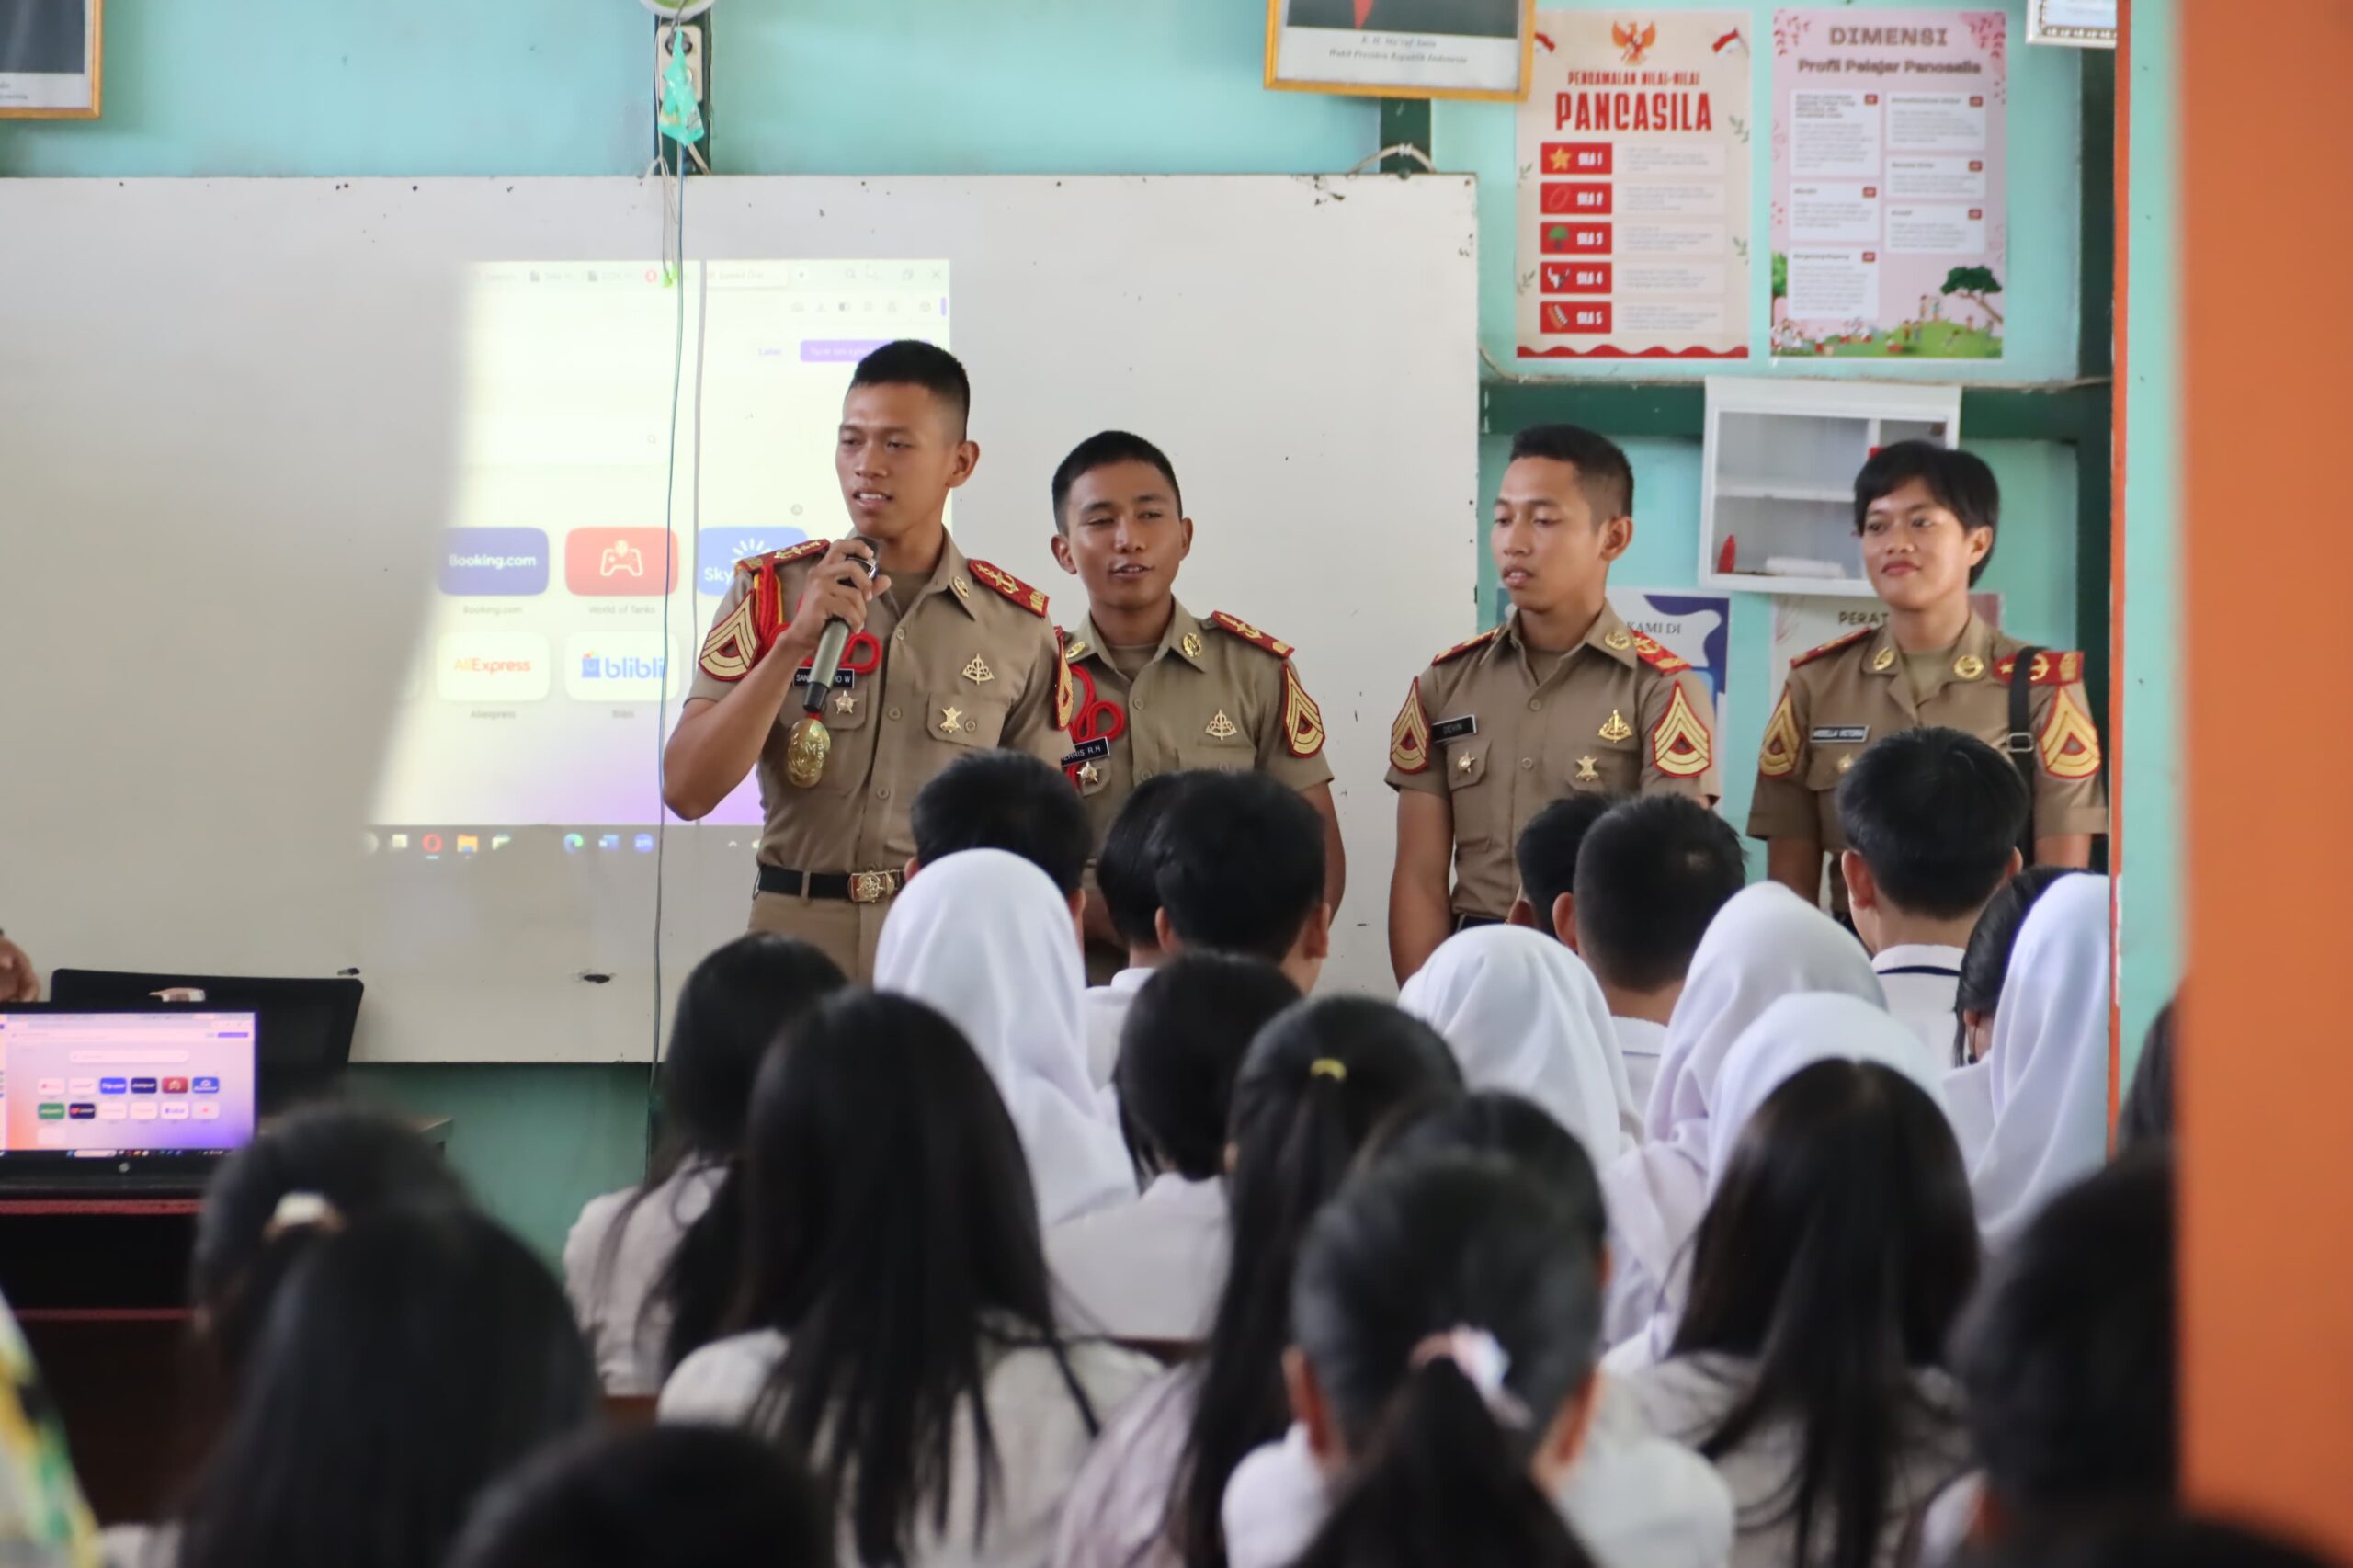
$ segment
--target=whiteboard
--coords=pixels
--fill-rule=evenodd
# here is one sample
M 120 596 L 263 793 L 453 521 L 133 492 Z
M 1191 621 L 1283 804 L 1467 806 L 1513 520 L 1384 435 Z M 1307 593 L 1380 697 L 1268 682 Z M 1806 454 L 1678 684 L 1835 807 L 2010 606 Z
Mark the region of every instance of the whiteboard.
M 45 965 L 295 975 L 358 971 L 369 985 L 358 1055 L 370 1061 L 645 1061 L 691 963 L 744 926 L 753 871 L 746 831 L 671 824 L 642 867 L 517 855 L 467 866 L 463 900 L 390 883 L 361 835 L 435 583 L 426 562 L 457 483 L 463 280 L 486 261 L 659 257 L 660 189 L 635 179 L 0 181 L 0 920 Z M 1465 176 L 702 179 L 689 186 L 686 252 L 710 260 L 941 256 L 954 269 L 956 351 L 972 372 L 981 467 L 954 506 L 960 543 L 1053 593 L 1058 621 L 1075 623 L 1085 597 L 1048 555 L 1047 477 L 1075 440 L 1105 426 L 1138 429 L 1172 452 L 1199 535 L 1177 591 L 1194 610 L 1232 609 L 1290 642 L 1324 711 L 1351 872 L 1325 987 L 1389 991 L 1384 927 L 1394 807 L 1382 779 L 1390 719 L 1426 659 L 1474 630 L 1477 453 L 1475 181 Z M 667 400 L 669 365 L 648 363 L 646 396 Z M 760 417 L 741 406 L 705 409 L 705 419 Z M 829 442 L 823 430 L 775 432 L 778 440 Z M 661 735 L 646 725 L 649 777 Z

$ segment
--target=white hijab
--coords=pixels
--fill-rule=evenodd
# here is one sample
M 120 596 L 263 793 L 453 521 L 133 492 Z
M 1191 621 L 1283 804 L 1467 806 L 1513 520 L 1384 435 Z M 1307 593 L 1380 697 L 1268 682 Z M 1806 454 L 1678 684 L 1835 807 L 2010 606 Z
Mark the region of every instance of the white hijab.
M 937 1008 L 961 1029 L 1001 1093 L 1024 1146 L 1044 1226 L 1136 1195 L 1133 1169 L 1121 1135 L 1108 1119 L 1088 1077 L 1082 1017 L 1083 969 L 1069 905 L 1044 873 L 1024 859 L 996 849 L 956 853 L 920 869 L 887 917 L 876 958 L 875 988 L 913 996 Z
M 1603 1169 L 1603 1186 L 1616 1240 L 1652 1284 L 1668 1285 L 1678 1256 L 1696 1231 L 1708 1197 L 1710 1151 L 1725 1060 L 1738 1039 L 1777 999 L 1802 993 L 1842 994 L 1885 1011 L 1884 993 L 1859 942 L 1822 912 L 1784 887 L 1768 881 L 1745 888 L 1719 911 L 1694 954 L 1686 986 L 1671 1016 L 1659 1074 L 1646 1112 L 1643 1144 Z
M 1564 945 L 1528 928 L 1491 925 L 1461 932 L 1446 940 L 1399 993 L 1398 1007 L 1431 1025 L 1450 1045 L 1469 1088 L 1510 1090 L 1539 1105 L 1573 1133 L 1599 1168 L 1629 1148 L 1641 1122 L 1603 992 L 1585 963 Z
M 1921 1088 L 1943 1109 L 1943 1092 L 1937 1075 L 1923 1069 L 1919 1039 L 1907 1026 L 1879 1007 L 1848 995 L 1810 993 L 1776 1000 L 1741 1036 L 1727 1055 L 1719 1082 L 1717 1111 L 1711 1123 L 1707 1186 L 1711 1199 L 1721 1184 L 1740 1135 L 1771 1095 L 1798 1073 L 1821 1062 L 1839 1060 L 1879 1064 L 1896 1071 Z
M 1997 1251 L 2018 1234 L 2051 1198 L 2097 1170 L 2107 1159 L 2109 1025 L 2112 966 L 2109 929 L 2110 881 L 2102 875 L 2060 878 L 2031 908 L 2020 930 L 1995 1017 L 1992 1045 L 1980 1064 L 1993 1120 L 1983 1148 L 1972 1154 L 1971 1178 L 1981 1228 L 1989 1249 Z

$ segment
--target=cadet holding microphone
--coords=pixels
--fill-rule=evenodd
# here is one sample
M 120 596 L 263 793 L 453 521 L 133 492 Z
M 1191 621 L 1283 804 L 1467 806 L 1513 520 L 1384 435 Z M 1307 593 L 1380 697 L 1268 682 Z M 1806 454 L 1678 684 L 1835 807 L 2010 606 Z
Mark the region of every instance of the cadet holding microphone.
M 836 439 L 836 472 L 856 533 L 741 562 L 719 607 L 665 759 L 665 803 L 688 821 L 706 816 L 756 767 L 765 815 L 751 926 L 812 941 L 858 982 L 869 978 L 882 921 L 915 850 L 909 814 L 917 790 L 961 755 L 998 746 L 1061 764 L 1072 688 L 1041 593 L 985 562 L 966 560 L 945 528 L 947 497 L 974 472 L 981 449 L 967 437 L 970 387 L 961 363 L 935 345 L 905 340 L 878 348 L 856 368 Z M 836 640 L 842 648 L 830 685 L 813 667 Z

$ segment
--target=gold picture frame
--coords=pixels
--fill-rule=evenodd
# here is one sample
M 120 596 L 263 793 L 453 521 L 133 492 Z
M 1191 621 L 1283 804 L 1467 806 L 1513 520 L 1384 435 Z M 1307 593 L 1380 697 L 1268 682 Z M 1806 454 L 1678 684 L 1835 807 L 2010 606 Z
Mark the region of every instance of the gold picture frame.
M 1385 10 L 1405 22 L 1421 21 L 1444 5 L 1462 9 L 1472 0 L 1267 0 L 1264 86 L 1271 89 L 1366 97 L 1518 102 L 1526 99 L 1532 77 L 1536 0 L 1486 0 L 1492 9 L 1510 9 L 1517 28 L 1509 40 L 1491 29 L 1464 32 L 1403 26 L 1381 28 Z M 1376 47 L 1396 51 L 1394 73 L 1384 74 L 1382 62 L 1373 58 L 1336 70 L 1345 54 L 1363 52 L 1341 47 L 1351 40 L 1378 40 Z M 1404 58 L 1426 40 L 1443 40 L 1464 59 L 1457 61 Z M 1306 23 L 1293 19 L 1302 10 L 1318 18 Z M 1507 63 L 1513 72 L 1509 85 L 1499 80 Z
M 97 119 L 102 111 L 103 0 L 17 0 L 26 7 L 19 19 L 21 37 L 0 26 L 0 119 Z M 79 72 L 50 69 L 56 62 L 37 57 L 21 64 L 10 62 L 7 51 L 13 47 L 40 51 L 44 41 L 53 46 L 62 35 L 70 51 L 73 33 L 44 32 L 40 25 L 43 16 L 68 17 L 76 7 L 81 13 L 78 30 L 85 63 Z

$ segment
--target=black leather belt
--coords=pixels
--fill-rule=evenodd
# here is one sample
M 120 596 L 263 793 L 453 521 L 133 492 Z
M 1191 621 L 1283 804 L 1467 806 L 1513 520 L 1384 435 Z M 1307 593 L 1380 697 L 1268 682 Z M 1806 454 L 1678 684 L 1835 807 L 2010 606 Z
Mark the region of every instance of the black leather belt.
M 813 873 L 795 871 L 763 863 L 758 866 L 758 890 L 764 893 L 866 904 L 884 903 L 902 890 L 904 875 L 896 869 L 844 873 Z

